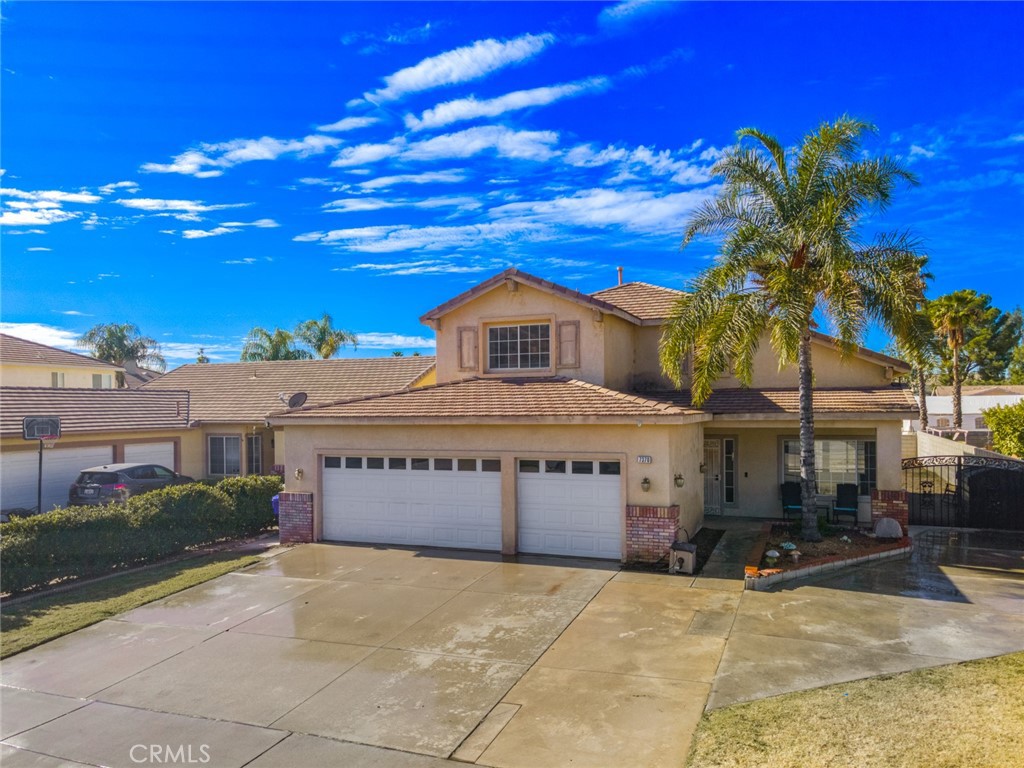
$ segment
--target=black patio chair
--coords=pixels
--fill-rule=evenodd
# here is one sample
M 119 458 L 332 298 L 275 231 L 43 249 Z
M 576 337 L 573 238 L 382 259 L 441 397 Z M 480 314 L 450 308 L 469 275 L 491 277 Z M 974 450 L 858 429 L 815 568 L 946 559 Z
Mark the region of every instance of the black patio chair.
M 855 525 L 858 517 L 858 485 L 850 483 L 837 484 L 837 494 L 836 499 L 833 505 L 833 521 L 841 515 L 846 516 L 851 516 Z
M 793 481 L 788 481 L 781 484 L 782 508 L 784 520 L 788 518 L 791 513 L 799 517 L 802 513 L 802 503 L 800 483 Z

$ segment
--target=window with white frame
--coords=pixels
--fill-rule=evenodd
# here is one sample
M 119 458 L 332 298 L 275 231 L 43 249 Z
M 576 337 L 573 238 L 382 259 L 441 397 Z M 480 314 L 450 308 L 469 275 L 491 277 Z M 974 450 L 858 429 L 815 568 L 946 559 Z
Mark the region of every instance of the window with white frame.
M 262 474 L 262 435 L 250 435 L 246 437 L 247 467 L 247 474 L 252 475 L 258 475 Z
M 113 383 L 111 374 L 92 374 L 92 389 L 111 389 Z
M 235 476 L 241 474 L 241 438 L 237 436 L 208 436 L 208 474 L 212 476 Z
M 488 370 L 546 369 L 551 367 L 551 352 L 550 325 L 545 323 L 488 327 Z
M 51 372 L 51 388 L 65 388 L 65 374 L 62 372 Z
M 853 438 L 826 438 L 815 440 L 815 450 L 817 493 L 823 495 L 836 495 L 836 485 L 843 483 L 857 484 L 859 495 L 866 496 L 876 487 L 877 466 L 876 451 L 876 441 Z M 783 481 L 800 481 L 800 439 L 785 439 L 783 443 Z

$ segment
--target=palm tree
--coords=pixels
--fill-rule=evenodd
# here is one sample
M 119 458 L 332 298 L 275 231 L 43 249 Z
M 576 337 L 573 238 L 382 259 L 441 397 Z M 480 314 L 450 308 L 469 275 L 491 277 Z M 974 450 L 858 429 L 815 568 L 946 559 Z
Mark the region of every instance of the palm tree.
M 272 333 L 261 327 L 254 327 L 245 339 L 240 359 L 245 362 L 262 361 L 297 360 L 308 360 L 313 358 L 312 354 L 306 350 L 294 348 L 294 336 L 287 331 L 277 327 Z
M 926 260 L 908 234 L 881 234 L 872 245 L 862 245 L 856 229 L 862 214 L 871 207 L 885 209 L 898 182 L 916 183 L 913 176 L 890 158 L 866 159 L 860 155 L 861 136 L 875 129 L 867 123 L 845 116 L 807 135 L 799 147 L 787 150 L 773 137 L 751 127 L 738 131 L 738 143 L 717 162 L 712 171 L 724 180 L 721 194 L 699 207 L 687 224 L 683 248 L 699 235 L 722 235 L 721 252 L 713 265 L 691 281 L 689 291 L 678 300 L 665 327 L 660 348 L 662 369 L 681 387 L 683 359 L 692 351 L 691 396 L 696 405 L 708 399 L 715 381 L 731 364 L 740 382 L 750 385 L 755 353 L 766 333 L 781 365 L 798 364 L 801 461 L 802 537 L 819 541 L 815 501 L 815 464 L 812 398 L 812 332 L 815 313 L 832 323 L 842 357 L 851 355 L 870 321 L 879 321 L 898 338 L 912 339 L 916 332 L 915 310 L 922 299 L 922 270 Z M 757 142 L 751 149 L 743 145 L 745 138 Z
M 294 336 L 308 346 L 323 359 L 332 358 L 345 344 L 351 344 L 354 348 L 357 344 L 357 338 L 353 333 L 340 329 L 334 329 L 332 317 L 325 312 L 320 320 L 309 320 L 302 323 L 295 329 Z
M 166 369 L 166 362 L 155 339 L 143 336 L 137 326 L 131 323 L 97 324 L 79 338 L 75 345 L 89 350 L 93 357 L 122 367 L 130 363 L 161 372 Z M 115 376 L 118 388 L 125 388 L 124 373 L 119 371 Z
M 940 337 L 944 338 L 950 350 L 952 361 L 953 407 L 953 429 L 962 429 L 962 395 L 961 350 L 964 345 L 968 328 L 981 317 L 986 302 L 974 290 L 962 289 L 940 297 L 929 303 L 929 311 L 937 333 Z

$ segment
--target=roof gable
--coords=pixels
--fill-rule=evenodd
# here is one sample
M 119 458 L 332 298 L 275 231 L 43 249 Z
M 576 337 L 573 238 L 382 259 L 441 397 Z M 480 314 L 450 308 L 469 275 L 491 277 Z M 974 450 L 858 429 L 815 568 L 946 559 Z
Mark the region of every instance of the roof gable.
M 551 295 L 569 301 L 606 313 L 615 315 L 633 324 L 641 324 L 640 318 L 611 303 L 587 294 L 573 290 L 514 268 L 510 268 L 497 274 L 429 311 L 420 317 L 421 322 L 431 325 L 445 315 L 490 291 L 509 282 L 523 284 Z
M 112 372 L 122 370 L 120 366 L 88 356 L 52 347 L 6 334 L 0 333 L 0 363 L 9 364 L 99 368 L 108 369 Z
M 610 303 L 637 317 L 646 324 L 656 324 L 652 321 L 662 321 L 669 317 L 674 305 L 683 294 L 681 291 L 642 282 L 631 282 L 622 284 L 590 294 L 594 298 Z

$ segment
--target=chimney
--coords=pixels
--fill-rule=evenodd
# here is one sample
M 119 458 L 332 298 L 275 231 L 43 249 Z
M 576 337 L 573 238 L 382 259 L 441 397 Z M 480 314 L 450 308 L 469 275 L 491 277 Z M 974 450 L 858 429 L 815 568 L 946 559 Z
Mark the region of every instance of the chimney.
M 623 282 L 623 269 L 622 265 L 617 267 L 618 279 L 618 285 L 622 286 Z

